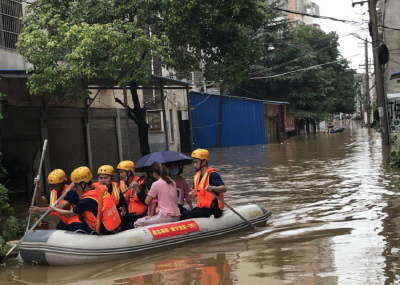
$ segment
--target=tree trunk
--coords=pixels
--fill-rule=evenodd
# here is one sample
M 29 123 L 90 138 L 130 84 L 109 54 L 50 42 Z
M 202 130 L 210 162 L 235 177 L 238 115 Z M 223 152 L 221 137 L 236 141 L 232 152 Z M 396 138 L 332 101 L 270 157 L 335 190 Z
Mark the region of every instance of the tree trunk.
M 145 108 L 141 108 L 138 96 L 137 90 L 137 86 L 136 82 L 132 82 L 130 85 L 130 89 L 133 103 L 134 105 L 133 109 L 131 109 L 131 113 L 135 116 L 136 120 L 134 120 L 137 125 L 139 130 L 138 132 L 140 143 L 140 151 L 142 156 L 144 156 L 150 153 L 150 151 L 148 135 L 149 126 L 146 121 L 146 112 Z
M 135 122 L 138 127 L 139 132 L 138 132 L 140 144 L 140 150 L 142 157 L 150 153 L 150 149 L 148 141 L 148 134 L 149 126 L 146 122 L 146 108 L 141 108 L 137 92 L 137 86 L 135 82 L 130 84 L 132 100 L 134 105 L 133 109 L 127 106 L 128 110 L 128 117 Z M 114 100 L 122 106 L 125 107 L 125 105 L 122 101 L 117 98 Z

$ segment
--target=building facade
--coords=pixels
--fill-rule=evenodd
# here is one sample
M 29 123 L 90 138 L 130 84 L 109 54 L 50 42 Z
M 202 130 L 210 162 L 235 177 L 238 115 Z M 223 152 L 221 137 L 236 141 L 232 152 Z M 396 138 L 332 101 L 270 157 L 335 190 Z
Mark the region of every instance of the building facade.
M 288 0 L 288 10 L 306 14 L 310 14 L 318 16 L 320 15 L 319 7 L 314 0 Z M 316 22 L 315 18 L 299 14 L 288 13 L 287 18 L 292 22 L 294 27 L 295 27 L 301 24 L 311 25 L 320 29 L 320 25 Z

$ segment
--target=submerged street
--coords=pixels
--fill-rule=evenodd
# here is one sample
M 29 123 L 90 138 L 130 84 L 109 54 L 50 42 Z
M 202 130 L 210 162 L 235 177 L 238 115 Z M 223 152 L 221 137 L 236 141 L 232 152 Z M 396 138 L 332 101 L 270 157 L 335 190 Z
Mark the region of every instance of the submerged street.
M 17 259 L 9 259 L 5 266 L 0 267 L 0 284 L 247 284 L 392 284 L 400 282 L 400 226 L 399 209 L 400 203 L 399 188 L 400 173 L 398 169 L 389 169 L 386 164 L 388 149 L 382 150 L 380 134 L 372 129 L 362 128 L 358 122 L 348 121 L 342 124 L 347 129 L 342 133 L 326 135 L 322 133 L 296 136 L 281 144 L 274 144 L 216 149 L 210 150 L 211 163 L 221 175 L 228 188 L 225 198 L 230 205 L 237 206 L 254 203 L 262 206 L 273 213 L 265 227 L 201 241 L 196 241 L 160 250 L 150 250 L 128 260 L 68 267 L 42 266 L 35 264 L 25 264 Z M 191 186 L 191 174 L 188 170 L 185 176 Z

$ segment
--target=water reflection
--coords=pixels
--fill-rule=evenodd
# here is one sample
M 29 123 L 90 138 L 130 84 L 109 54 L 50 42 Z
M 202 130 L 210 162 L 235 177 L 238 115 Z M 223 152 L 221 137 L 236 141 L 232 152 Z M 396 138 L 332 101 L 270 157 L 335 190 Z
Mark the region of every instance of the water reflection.
M 399 213 L 400 199 L 398 188 L 400 177 L 399 170 L 386 168 L 387 150 L 381 147 L 380 134 L 372 129 L 362 128 L 355 122 L 343 120 L 342 125 L 347 129 L 342 133 L 328 135 L 320 133 L 294 137 L 281 144 L 220 149 L 211 151 L 211 164 L 217 168 L 229 188 L 226 201 L 234 206 L 256 203 L 270 210 L 273 214 L 267 226 L 253 231 L 246 231 L 167 249 L 150 251 L 139 257 L 134 256 L 129 260 L 75 267 L 50 267 L 40 266 L 36 269 L 29 265 L 13 260 L 0 269 L 0 284 L 234 284 L 400 284 L 400 217 Z M 189 170 L 186 177 L 191 181 Z
M 117 280 L 113 283 L 120 284 L 132 285 L 153 284 L 173 284 L 177 285 L 190 283 L 194 280 L 196 284 L 212 285 L 223 284 L 233 284 L 230 275 L 230 266 L 224 253 L 220 254 L 216 254 L 215 257 L 211 257 L 202 259 L 200 255 L 195 257 L 183 259 L 177 259 L 158 262 L 155 265 L 155 269 L 153 273 L 145 275 L 134 276 L 127 278 Z

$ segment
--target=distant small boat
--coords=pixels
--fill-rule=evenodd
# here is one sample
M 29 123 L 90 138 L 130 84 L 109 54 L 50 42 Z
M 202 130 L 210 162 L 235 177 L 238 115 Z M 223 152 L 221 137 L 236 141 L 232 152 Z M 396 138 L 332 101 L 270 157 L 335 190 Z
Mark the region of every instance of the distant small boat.
M 25 262 L 52 265 L 70 265 L 94 263 L 130 258 L 142 252 L 151 252 L 155 249 L 191 241 L 210 238 L 248 228 L 248 225 L 230 210 L 225 210 L 221 218 L 198 218 L 171 223 L 152 225 L 125 231 L 112 235 L 90 235 L 60 230 L 35 230 L 28 234 L 20 246 L 20 255 Z M 252 204 L 235 208 L 241 215 L 255 226 L 263 226 L 272 214 L 260 206 Z
M 342 132 L 346 129 L 344 128 L 336 128 L 332 130 L 331 133 L 337 133 Z
M 339 133 L 344 131 L 346 129 L 344 128 L 337 128 L 333 129 L 330 133 Z M 328 133 L 328 130 L 327 130 L 323 133 Z

